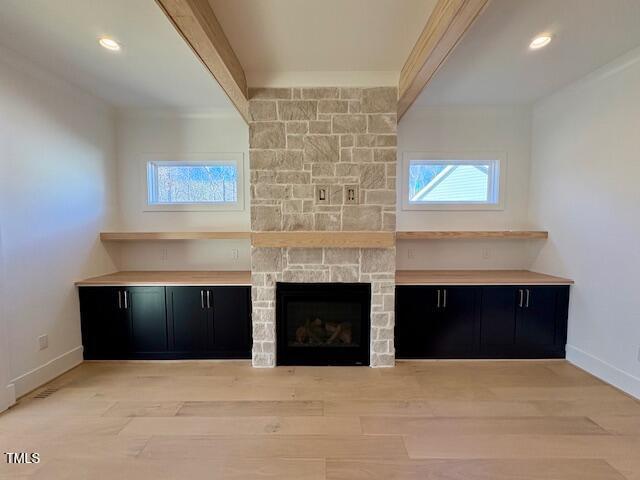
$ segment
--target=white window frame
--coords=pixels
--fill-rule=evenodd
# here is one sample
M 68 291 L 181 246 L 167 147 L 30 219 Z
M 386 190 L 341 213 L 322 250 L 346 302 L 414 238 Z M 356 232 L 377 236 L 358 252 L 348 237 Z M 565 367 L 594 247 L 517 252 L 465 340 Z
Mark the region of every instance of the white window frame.
M 244 192 L 245 188 L 244 181 L 245 175 L 244 153 L 203 153 L 201 154 L 181 154 L 177 155 L 161 154 L 145 154 L 141 160 L 141 202 L 143 206 L 143 211 L 148 212 L 163 211 L 167 212 L 206 211 L 239 211 L 244 210 Z M 236 166 L 237 172 L 237 202 L 193 203 L 167 203 L 149 204 L 151 182 L 149 164 L 160 163 L 170 165 L 228 165 L 232 164 Z
M 404 152 L 402 157 L 401 174 L 401 180 L 402 210 L 420 210 L 443 211 L 452 210 L 467 211 L 500 210 L 504 209 L 506 193 L 506 180 L 507 156 L 505 152 L 476 152 L 467 151 L 463 152 Z M 466 164 L 484 164 L 488 161 L 494 161 L 496 165 L 493 169 L 493 174 L 490 178 L 489 188 L 493 191 L 497 202 L 409 202 L 409 168 L 412 162 L 421 161 L 427 164 L 443 162 Z

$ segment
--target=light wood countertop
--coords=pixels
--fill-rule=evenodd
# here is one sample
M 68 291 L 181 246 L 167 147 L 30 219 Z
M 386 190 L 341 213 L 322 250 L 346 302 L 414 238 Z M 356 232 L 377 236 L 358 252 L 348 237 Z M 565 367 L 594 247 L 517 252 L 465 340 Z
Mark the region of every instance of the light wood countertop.
M 251 272 L 247 271 L 123 271 L 91 278 L 76 282 L 76 286 L 138 286 L 161 285 L 175 286 L 184 285 L 251 285 Z
M 573 280 L 525 270 L 403 270 L 396 272 L 396 285 L 403 285 L 569 285 L 574 284 Z
M 403 270 L 396 272 L 396 284 L 401 285 L 569 285 L 574 284 L 573 280 L 525 270 Z M 76 282 L 76 286 L 110 286 L 179 285 L 251 285 L 251 271 L 121 271 Z

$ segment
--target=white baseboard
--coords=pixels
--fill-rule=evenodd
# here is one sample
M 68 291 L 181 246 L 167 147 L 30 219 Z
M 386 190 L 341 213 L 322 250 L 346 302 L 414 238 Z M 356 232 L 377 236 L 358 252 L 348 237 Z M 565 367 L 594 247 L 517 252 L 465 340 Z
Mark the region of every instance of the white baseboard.
M 69 370 L 83 362 L 83 347 L 79 346 L 75 348 L 16 378 L 10 381 L 14 386 L 14 398 L 17 398 L 37 388 Z
M 568 361 L 606 382 L 635 397 L 640 399 L 640 379 L 576 347 L 567 344 L 566 353 L 566 357 Z
M 13 384 L 6 385 L 6 395 L 0 395 L 0 413 L 7 409 L 15 404 L 16 397 L 15 396 L 15 388 Z

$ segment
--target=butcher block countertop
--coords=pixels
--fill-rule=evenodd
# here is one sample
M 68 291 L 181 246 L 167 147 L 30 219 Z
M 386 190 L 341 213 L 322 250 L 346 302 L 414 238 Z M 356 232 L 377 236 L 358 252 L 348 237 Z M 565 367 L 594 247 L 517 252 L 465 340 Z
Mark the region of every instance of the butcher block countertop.
M 525 270 L 403 270 L 396 272 L 396 285 L 403 285 L 524 285 L 573 285 L 573 280 Z
M 396 272 L 396 285 L 403 285 L 570 285 L 575 282 L 568 279 L 525 270 L 403 270 Z M 76 286 L 117 286 L 186 285 L 251 285 L 251 271 L 121 271 L 76 282 Z
M 91 278 L 76 282 L 76 286 L 136 286 L 165 285 L 173 286 L 188 285 L 251 285 L 251 271 L 122 271 L 114 273 Z

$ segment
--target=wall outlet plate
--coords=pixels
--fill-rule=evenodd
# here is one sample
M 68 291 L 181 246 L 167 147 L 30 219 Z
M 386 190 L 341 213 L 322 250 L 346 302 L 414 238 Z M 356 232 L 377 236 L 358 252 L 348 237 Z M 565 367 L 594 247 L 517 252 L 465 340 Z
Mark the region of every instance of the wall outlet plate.
M 330 191 L 328 185 L 315 185 L 315 203 L 322 205 L 328 205 L 330 202 Z
M 356 184 L 349 185 L 345 185 L 344 190 L 344 204 L 359 204 L 359 186 Z
M 48 348 L 48 335 L 45 334 L 38 337 L 39 346 L 39 350 L 43 350 L 47 348 Z

